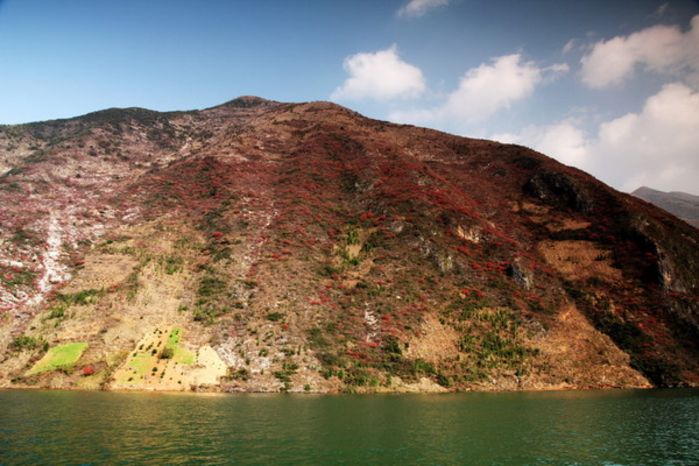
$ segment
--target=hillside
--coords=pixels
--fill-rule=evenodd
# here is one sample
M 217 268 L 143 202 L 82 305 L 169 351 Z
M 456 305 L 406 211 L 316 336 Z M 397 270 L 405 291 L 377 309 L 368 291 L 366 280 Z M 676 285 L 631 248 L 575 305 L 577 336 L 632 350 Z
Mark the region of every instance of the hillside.
M 651 203 L 684 220 L 691 225 L 699 228 L 699 196 L 681 192 L 665 192 L 656 190 L 646 187 L 641 187 L 630 194 Z
M 372 120 L 327 102 L 288 104 L 244 96 L 217 107 L 199 111 L 160 113 L 142 109 L 110 109 L 76 118 L 0 128 L 0 298 L 0 387 L 238 391 L 401 391 L 498 390 L 699 385 L 699 231 L 654 206 L 614 190 L 586 174 L 526 148 Z

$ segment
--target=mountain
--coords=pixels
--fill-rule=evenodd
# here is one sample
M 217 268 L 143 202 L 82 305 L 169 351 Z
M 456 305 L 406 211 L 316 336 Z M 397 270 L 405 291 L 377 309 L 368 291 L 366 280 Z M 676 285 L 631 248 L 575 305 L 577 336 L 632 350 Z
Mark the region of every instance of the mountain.
M 645 187 L 641 187 L 630 194 L 635 196 L 659 207 L 684 220 L 691 225 L 699 228 L 699 196 L 697 196 L 682 192 L 664 192 Z
M 239 391 L 426 391 L 695 386 L 699 385 L 699 231 L 648 203 L 616 191 L 584 173 L 524 147 L 455 136 L 431 130 L 373 120 L 329 102 L 281 103 L 254 97 L 243 97 L 206 110 L 162 113 L 137 108 L 105 110 L 70 119 L 0 127 L 0 375 L 1 387 Z

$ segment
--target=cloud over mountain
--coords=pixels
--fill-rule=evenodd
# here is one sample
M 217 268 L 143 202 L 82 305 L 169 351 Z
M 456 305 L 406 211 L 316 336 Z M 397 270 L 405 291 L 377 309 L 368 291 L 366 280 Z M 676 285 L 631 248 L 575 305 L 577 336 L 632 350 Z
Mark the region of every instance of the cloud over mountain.
M 582 81 L 591 88 L 604 88 L 621 83 L 632 75 L 638 67 L 655 73 L 687 77 L 695 84 L 699 83 L 699 14 L 691 20 L 690 29 L 684 33 L 678 26 L 656 25 L 625 36 L 619 36 L 595 43 L 587 54 L 582 57 Z
M 331 96 L 333 100 L 373 99 L 382 100 L 397 98 L 415 97 L 421 94 L 427 87 L 421 70 L 417 67 L 404 61 L 399 57 L 395 43 L 387 49 L 374 52 L 361 52 L 345 58 L 343 66 L 349 76 L 341 86 L 335 89 Z
M 426 123 L 450 120 L 462 123 L 471 123 L 484 120 L 501 110 L 531 95 L 536 87 L 541 83 L 545 75 L 563 73 L 567 71 L 567 65 L 559 64 L 545 69 L 538 66 L 533 62 L 525 60 L 521 53 L 516 53 L 493 58 L 490 63 L 484 63 L 467 71 L 462 77 L 457 88 L 449 94 L 444 102 L 432 108 L 398 112 L 393 112 L 389 119 L 414 123 Z
M 628 192 L 644 184 L 666 190 L 678 190 L 697 193 L 696 183 L 699 178 L 699 159 L 696 155 L 696 149 L 699 145 L 699 93 L 683 83 L 675 82 L 666 85 L 657 93 L 647 99 L 639 112 L 629 112 L 617 118 L 603 122 L 598 127 L 595 136 L 587 137 L 578 124 L 568 120 L 545 127 L 529 127 L 515 134 L 502 134 L 492 136 L 500 141 L 524 144 L 556 158 L 564 163 L 574 165 L 595 174 L 604 181 Z

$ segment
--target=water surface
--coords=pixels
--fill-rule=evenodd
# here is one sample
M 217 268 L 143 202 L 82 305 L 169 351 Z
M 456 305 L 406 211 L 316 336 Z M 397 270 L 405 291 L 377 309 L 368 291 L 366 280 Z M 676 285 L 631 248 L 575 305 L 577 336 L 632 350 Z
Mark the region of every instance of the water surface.
M 599 465 L 699 465 L 699 390 L 655 390 L 651 391 L 616 391 L 431 395 L 320 396 L 308 395 L 240 395 L 220 396 L 106 393 L 98 392 L 0 391 L 0 464 L 348 464 Z

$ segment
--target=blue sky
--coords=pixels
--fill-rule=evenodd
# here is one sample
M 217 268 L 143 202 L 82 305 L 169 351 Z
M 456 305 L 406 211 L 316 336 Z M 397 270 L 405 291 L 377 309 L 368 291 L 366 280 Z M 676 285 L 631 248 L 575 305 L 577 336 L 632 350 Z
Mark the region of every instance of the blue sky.
M 491 138 L 531 146 L 564 162 L 584 169 L 621 190 L 631 190 L 643 184 L 660 189 L 699 193 L 699 17 L 698 1 L 500 1 L 478 2 L 469 0 L 321 1 L 214 1 L 0 0 L 0 123 L 15 123 L 73 116 L 108 107 L 138 106 L 160 110 L 192 109 L 213 106 L 240 95 L 257 95 L 281 101 L 333 100 L 372 117 L 427 126 L 467 136 Z

